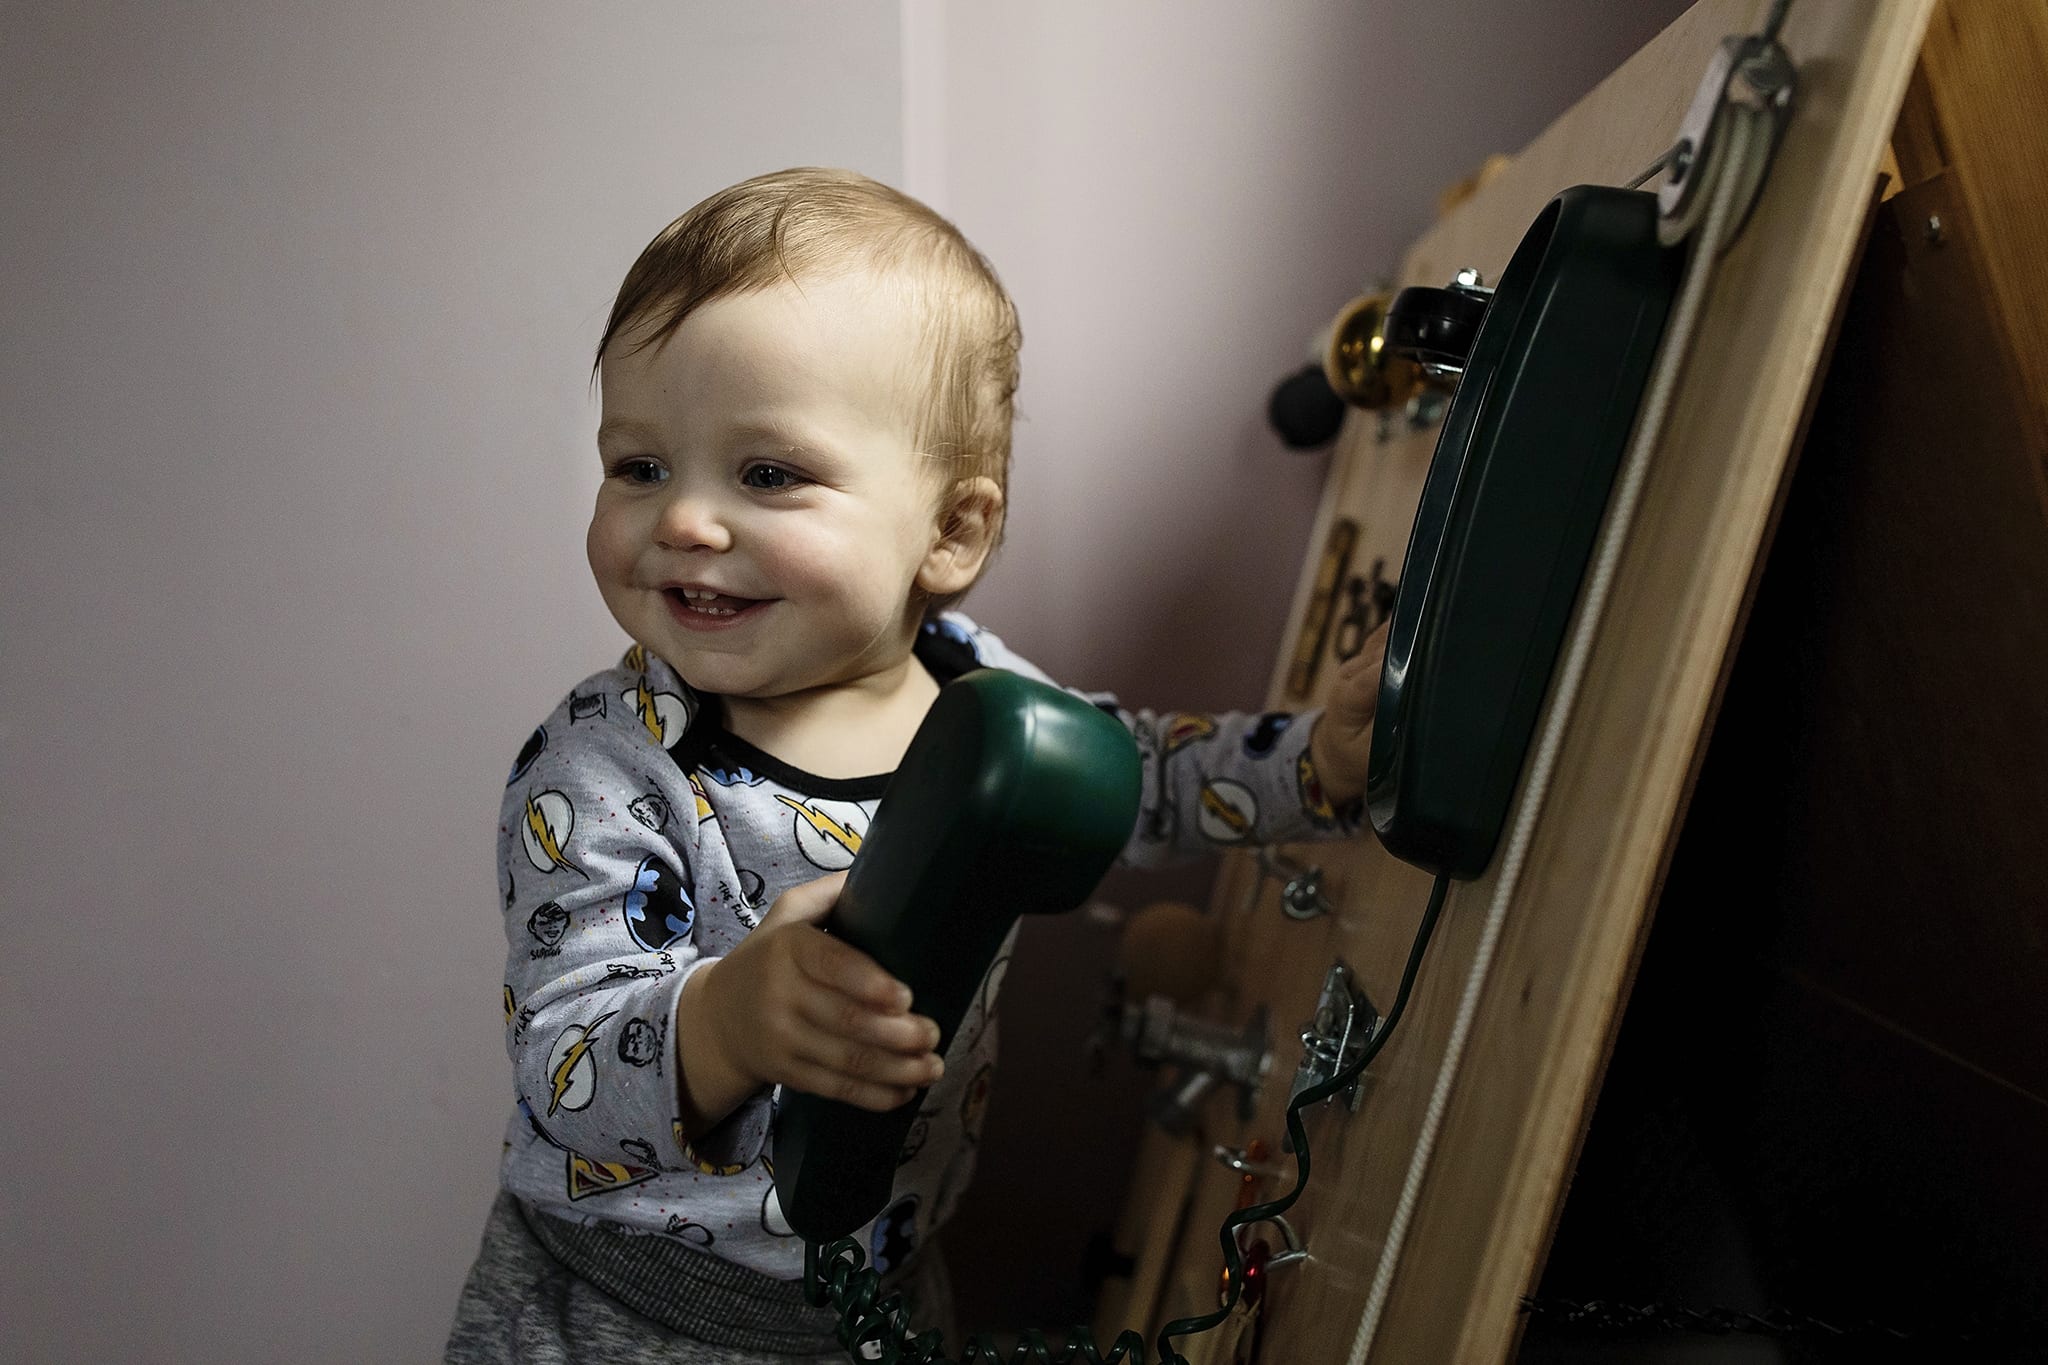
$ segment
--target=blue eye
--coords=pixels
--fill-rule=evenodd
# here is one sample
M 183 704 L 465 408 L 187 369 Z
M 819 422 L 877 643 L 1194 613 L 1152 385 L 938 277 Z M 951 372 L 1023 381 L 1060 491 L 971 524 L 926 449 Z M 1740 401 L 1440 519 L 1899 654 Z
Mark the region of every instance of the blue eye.
M 799 478 L 790 471 L 779 466 L 766 464 L 755 464 L 746 468 L 741 475 L 741 481 L 745 486 L 762 491 L 784 491 L 795 486 Z
M 612 476 L 632 484 L 650 486 L 664 482 L 668 474 L 657 462 L 643 458 L 628 458 L 618 462 L 611 469 Z

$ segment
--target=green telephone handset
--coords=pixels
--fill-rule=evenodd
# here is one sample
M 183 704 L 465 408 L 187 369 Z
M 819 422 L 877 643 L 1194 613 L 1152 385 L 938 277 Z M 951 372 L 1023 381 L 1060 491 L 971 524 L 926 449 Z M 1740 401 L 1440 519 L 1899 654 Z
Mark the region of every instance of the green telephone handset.
M 1014 673 L 980 668 L 943 687 L 884 792 L 827 927 L 912 988 L 916 1009 L 939 1024 L 942 1055 L 1019 915 L 1071 910 L 1087 898 L 1129 838 L 1139 810 L 1140 768 L 1135 742 L 1119 720 L 1069 693 Z M 812 1243 L 846 1236 L 881 1212 L 889 1197 L 900 1151 L 924 1094 L 895 1110 L 880 1114 L 800 1092 L 784 1093 L 771 1150 L 778 1201 L 791 1228 Z

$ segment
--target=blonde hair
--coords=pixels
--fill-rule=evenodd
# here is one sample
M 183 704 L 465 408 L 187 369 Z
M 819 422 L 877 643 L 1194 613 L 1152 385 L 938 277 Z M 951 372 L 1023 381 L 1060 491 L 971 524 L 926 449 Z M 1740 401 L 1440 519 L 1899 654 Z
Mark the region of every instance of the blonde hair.
M 626 273 L 598 346 L 594 372 L 620 334 L 636 330 L 635 349 L 665 341 L 696 308 L 715 299 L 767 287 L 778 282 L 833 278 L 862 267 L 896 277 L 908 288 L 930 359 L 928 381 L 911 416 L 919 452 L 940 462 L 946 483 L 986 476 L 1006 493 L 1022 337 L 1016 311 L 992 267 L 952 223 L 912 197 L 852 171 L 801 166 L 752 178 L 705 198 L 657 234 Z M 1003 523 L 999 512 L 989 548 L 1000 542 Z M 930 604 L 933 612 L 956 601 L 964 592 Z

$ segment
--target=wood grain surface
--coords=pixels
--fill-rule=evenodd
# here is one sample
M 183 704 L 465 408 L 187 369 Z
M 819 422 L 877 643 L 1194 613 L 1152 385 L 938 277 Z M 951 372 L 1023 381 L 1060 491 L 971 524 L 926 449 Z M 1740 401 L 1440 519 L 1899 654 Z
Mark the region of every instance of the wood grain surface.
M 1500 1361 L 1514 1348 L 1519 1302 L 1538 1270 L 1647 923 L 1647 916 L 1780 489 L 1933 0 L 1798 0 L 1782 36 L 1801 71 L 1799 105 L 1754 218 L 1722 263 L 1659 451 L 1497 959 L 1372 1359 L 1391 1362 Z M 1373 1069 L 1361 1113 L 1310 1115 L 1315 1178 L 1292 1216 L 1312 1258 L 1273 1275 L 1263 1359 L 1293 1364 L 1346 1361 L 1492 889 L 1492 874 L 1454 890 L 1403 1026 Z M 1213 1141 L 1277 1140 L 1298 1048 L 1293 1039 L 1333 958 L 1349 962 L 1384 1010 L 1428 890 L 1428 878 L 1362 841 L 1287 850 L 1324 868 L 1337 913 L 1303 924 L 1279 915 L 1275 882 L 1259 883 L 1249 857 L 1231 860 L 1219 881 L 1213 910 L 1226 918 L 1234 974 L 1214 1015 L 1241 1020 L 1261 1001 L 1273 1008 L 1277 1055 L 1254 1121 L 1240 1126 L 1221 1103 L 1208 1110 Z M 1718 41 L 1760 22 L 1765 0 L 1702 0 L 1421 239 L 1406 259 L 1400 282 L 1439 284 L 1467 264 L 1494 278 L 1541 205 L 1569 184 L 1627 182 L 1668 146 Z M 1397 573 L 1434 434 L 1354 413 L 1342 439 L 1312 544 L 1318 554 L 1332 519 L 1348 515 L 1362 528 L 1354 563 Z M 1188 1198 L 1189 1214 L 1153 1220 L 1177 1244 L 1153 1322 L 1214 1306 L 1218 1258 L 1213 1230 L 1237 1195 L 1237 1177 L 1204 1158 Z M 1314 701 L 1285 692 L 1294 632 L 1306 616 L 1316 563 L 1310 556 L 1270 691 L 1275 706 Z

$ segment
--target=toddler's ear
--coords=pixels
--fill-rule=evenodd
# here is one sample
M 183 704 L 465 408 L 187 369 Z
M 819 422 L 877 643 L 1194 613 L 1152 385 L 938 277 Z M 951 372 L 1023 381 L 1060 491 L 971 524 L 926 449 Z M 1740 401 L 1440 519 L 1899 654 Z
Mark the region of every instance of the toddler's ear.
M 938 515 L 937 535 L 917 575 L 917 586 L 934 598 L 962 592 L 974 582 L 995 547 L 1002 525 L 1004 502 L 1001 487 L 983 475 L 956 482 L 946 494 Z

